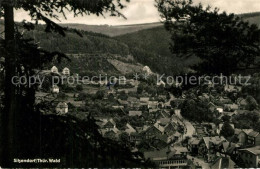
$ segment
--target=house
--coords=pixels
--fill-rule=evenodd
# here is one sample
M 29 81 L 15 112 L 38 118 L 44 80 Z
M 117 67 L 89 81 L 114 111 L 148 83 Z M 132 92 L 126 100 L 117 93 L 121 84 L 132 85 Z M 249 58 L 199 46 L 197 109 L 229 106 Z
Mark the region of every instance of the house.
M 235 129 L 235 134 L 239 140 L 238 143 L 239 144 L 243 146 L 245 146 L 247 144 L 248 134 L 254 130 L 252 129 Z
M 178 117 L 182 119 L 181 110 L 182 109 L 174 109 L 174 114 Z
M 229 156 L 236 155 L 238 151 L 238 148 L 241 147 L 237 144 L 230 142 L 224 142 L 219 146 L 220 152 L 223 156 L 227 156 L 227 155 Z
M 66 67 L 65 67 L 62 72 L 63 75 L 70 76 L 70 70 Z
M 57 85 L 53 85 L 53 86 L 51 90 L 52 93 L 54 93 L 58 94 L 59 92 L 59 87 Z
M 117 109 L 123 109 L 125 107 L 123 106 L 112 106 L 112 108 Z
M 164 111 L 158 110 L 160 111 L 156 111 L 160 113 L 156 115 L 156 119 L 160 119 L 165 118 L 169 119 L 170 115 L 170 114 L 165 111 Z M 154 109 L 148 109 L 151 110 L 156 110 Z
M 223 107 L 219 106 L 217 106 L 216 109 L 219 113 L 223 113 L 224 110 Z
M 157 109 L 158 107 L 158 103 L 159 105 L 158 101 L 149 101 L 148 104 L 148 109 Z
M 235 111 L 239 109 L 239 106 L 236 104 L 224 104 L 224 110 L 227 111 Z
M 58 68 L 55 66 L 54 65 L 51 69 L 51 72 L 54 73 L 58 73 Z
M 149 113 L 155 113 L 159 111 L 159 109 L 149 109 Z M 158 117 L 157 116 L 157 118 L 158 118 Z
M 158 136 L 163 134 L 164 133 L 164 129 L 159 123 L 155 123 L 155 124 L 149 127 L 143 132 L 144 136 L 146 139 L 150 139 L 150 138 Z
M 181 168 L 188 167 L 188 163 L 187 156 L 188 151 L 186 147 L 176 146 L 175 147 L 167 148 L 167 147 L 163 149 L 154 151 L 144 152 L 144 157 L 147 159 L 149 159 L 154 162 L 157 166 L 156 168 Z
M 170 122 L 165 126 L 164 131 L 164 133 L 168 135 L 169 136 L 173 134 L 177 131 L 177 124 L 172 122 Z
M 243 98 L 238 98 L 237 101 L 238 106 L 239 104 L 240 109 L 243 109 L 244 110 L 248 104 L 247 100 Z
M 247 141 L 247 145 L 252 145 L 257 146 L 255 145 L 260 145 L 260 136 L 259 132 L 253 131 L 252 131 L 248 134 Z
M 232 85 L 228 85 L 228 84 L 224 86 L 224 91 L 229 92 L 240 92 L 242 88 L 238 86 Z
M 241 160 L 242 160 L 245 166 L 242 167 L 251 168 L 259 168 L 260 166 L 260 146 L 254 146 L 256 147 L 247 148 L 238 150 L 239 152 L 239 156 Z
M 149 102 L 150 98 L 148 97 L 140 97 L 140 102 L 147 103 Z
M 152 73 L 151 69 L 147 66 L 144 66 L 143 68 L 143 72 L 147 74 L 147 75 L 151 75 Z
M 157 122 L 158 123 L 162 126 L 165 127 L 169 122 L 170 124 L 171 119 L 169 118 L 162 117 L 158 119 Z
M 119 99 L 117 100 L 120 105 L 124 106 L 124 108 L 128 107 L 129 103 L 128 102 L 124 100 Z
M 125 132 L 130 135 L 130 134 L 138 132 L 128 123 L 126 125 Z
M 159 102 L 158 105 L 159 108 L 162 109 L 165 107 L 164 103 L 163 102 Z
M 128 97 L 127 100 L 130 104 L 130 107 L 133 108 L 139 108 L 140 106 L 140 102 L 137 98 L 133 97 Z
M 228 169 L 232 169 L 236 168 L 235 166 L 235 162 L 230 159 L 230 157 L 218 157 L 220 158 L 216 158 L 218 159 L 214 161 L 210 167 L 212 169 L 223 169 L 227 168 Z
M 187 147 L 191 154 L 194 155 L 198 155 L 199 147 L 199 143 L 200 145 L 201 139 L 199 138 L 191 138 L 188 142 L 188 146 Z
M 142 111 L 129 111 L 129 116 L 141 116 L 142 115 Z
M 62 102 L 58 103 L 58 105 L 56 107 L 56 113 L 58 114 L 62 114 L 60 115 L 68 113 L 68 104 L 64 102 Z
M 120 132 L 116 127 L 109 130 L 105 129 L 102 129 L 100 130 L 102 135 L 107 138 L 109 138 L 113 140 L 117 140 L 119 137 Z
M 206 129 L 202 126 L 194 126 L 195 128 L 195 133 L 194 134 L 198 137 L 200 138 L 208 136 Z
M 116 124 L 112 118 L 108 120 L 106 119 L 103 120 L 103 128 L 110 130 L 111 129 L 116 128 Z
M 133 133 L 130 133 L 129 137 L 129 141 L 134 143 L 137 144 L 141 142 L 142 140 L 142 135 L 140 133 L 136 132 L 131 132 Z
M 203 155 L 207 160 L 208 161 L 210 162 L 211 161 L 215 158 L 216 154 L 216 148 L 220 146 L 223 142 L 226 142 L 226 139 L 223 137 L 216 136 L 214 137 L 203 137 L 201 142 L 199 146 L 199 154 Z
M 238 114 L 247 114 L 251 112 L 252 111 L 246 110 L 236 110 L 235 113 Z
M 219 100 L 220 103 L 223 104 L 232 104 L 232 100 L 226 97 L 220 97 Z
M 215 111 L 217 107 L 214 103 L 210 102 L 209 101 L 208 106 L 210 111 L 213 112 Z
M 165 95 L 159 95 L 158 98 L 165 100 L 167 99 L 167 96 Z

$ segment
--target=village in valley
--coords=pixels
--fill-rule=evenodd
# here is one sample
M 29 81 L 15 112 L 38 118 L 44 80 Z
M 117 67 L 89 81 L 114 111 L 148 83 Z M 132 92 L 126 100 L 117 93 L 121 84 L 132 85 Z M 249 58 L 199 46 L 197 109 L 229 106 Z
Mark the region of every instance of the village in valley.
M 125 79 L 125 84 L 118 84 L 115 82 L 99 81 L 85 84 L 83 80 L 76 84 L 72 84 L 66 83 L 53 85 L 45 84 L 39 88 L 36 94 L 36 104 L 40 104 L 48 102 L 52 107 L 51 111 L 43 112 L 46 116 L 53 114 L 61 116 L 71 115 L 81 119 L 87 118 L 89 116 L 93 117 L 98 125 L 100 134 L 104 137 L 117 141 L 126 146 L 133 152 L 139 152 L 143 153 L 143 158 L 152 162 L 161 168 L 230 168 L 241 167 L 254 168 L 260 166 L 260 134 L 257 130 L 257 123 L 260 116 L 259 108 L 257 103 L 252 96 L 243 94 L 241 91 L 247 90 L 248 85 L 232 84 L 227 84 L 215 85 L 212 83 L 206 82 L 195 87 L 185 90 L 176 82 L 175 85 L 169 86 L 163 80 L 158 82 L 149 67 L 146 65 L 140 73 L 149 75 L 148 79 L 140 77 L 138 80 L 135 75 L 130 79 Z M 57 76 L 62 79 L 80 76 L 75 72 L 70 72 L 69 68 L 65 67 L 60 72 L 55 65 L 49 70 L 42 71 L 45 75 L 49 73 L 50 77 Z M 260 75 L 256 74 L 251 79 L 257 78 Z M 243 118 L 248 117 L 248 122 Z M 242 78 L 246 79 L 247 75 Z

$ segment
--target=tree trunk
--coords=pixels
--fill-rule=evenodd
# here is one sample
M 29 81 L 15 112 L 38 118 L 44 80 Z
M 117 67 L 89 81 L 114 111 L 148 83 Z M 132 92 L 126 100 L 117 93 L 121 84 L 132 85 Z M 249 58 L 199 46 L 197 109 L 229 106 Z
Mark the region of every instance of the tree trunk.
M 15 132 L 15 122 L 16 106 L 15 87 L 12 83 L 12 77 L 15 76 L 16 72 L 15 65 L 15 42 L 14 33 L 15 35 L 14 26 L 14 15 L 13 6 L 12 2 L 8 1 L 10 2 L 5 2 L 3 5 L 4 9 L 5 35 L 5 43 L 8 54 L 5 58 L 5 94 L 5 99 L 4 101 L 5 107 L 4 111 L 2 115 L 2 124 L 3 132 L 2 141 L 3 141 L 1 146 L 2 150 L 1 158 L 2 162 L 1 163 L 1 167 L 11 167 L 13 161 L 15 150 L 14 138 Z

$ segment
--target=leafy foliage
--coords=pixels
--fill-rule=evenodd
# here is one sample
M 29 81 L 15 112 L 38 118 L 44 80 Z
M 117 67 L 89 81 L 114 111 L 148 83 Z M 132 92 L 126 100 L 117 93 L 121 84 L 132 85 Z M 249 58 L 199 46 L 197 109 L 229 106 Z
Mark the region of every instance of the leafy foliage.
M 253 64 L 255 59 L 260 53 L 260 37 L 260 31 L 255 24 L 250 25 L 249 23 L 244 21 L 234 14 L 220 13 L 218 9 L 211 10 L 209 6 L 205 10 L 201 4 L 194 6 L 192 0 L 158 0 L 157 5 L 165 24 L 165 28 L 171 33 L 171 40 L 172 38 L 171 48 L 172 52 L 177 52 L 183 54 L 188 54 L 192 55 L 194 54 L 203 61 L 195 68 L 201 73 L 218 74 L 222 73 L 225 74 L 229 74 L 239 69 L 248 67 Z
M 225 122 L 222 127 L 220 133 L 220 135 L 224 136 L 225 138 L 229 138 L 233 136 L 234 134 L 234 130 L 230 124 L 228 123 L 230 122 Z
M 219 114 L 215 111 L 210 111 L 208 103 L 195 98 L 193 99 L 189 98 L 191 99 L 187 99 L 180 105 L 181 109 L 181 113 L 183 117 L 191 121 L 200 122 L 214 122 L 214 120 L 218 115 Z

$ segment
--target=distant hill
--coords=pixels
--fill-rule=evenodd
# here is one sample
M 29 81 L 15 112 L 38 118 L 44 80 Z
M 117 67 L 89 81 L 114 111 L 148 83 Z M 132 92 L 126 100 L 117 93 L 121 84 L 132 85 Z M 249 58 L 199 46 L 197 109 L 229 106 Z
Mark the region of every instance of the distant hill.
M 94 25 L 76 24 L 61 24 L 62 26 L 72 28 L 81 30 L 91 32 L 101 33 L 112 37 L 121 35 L 138 31 L 145 29 L 154 28 L 154 27 L 163 26 L 163 24 L 158 22 L 159 23 L 147 23 L 143 24 L 127 25 L 112 26 L 106 25 Z
M 189 71 L 188 66 L 198 63 L 199 59 L 193 56 L 184 58 L 177 57 L 177 55 L 171 53 L 169 46 L 170 40 L 170 34 L 162 27 L 153 28 L 144 30 L 115 37 L 120 41 L 128 45 L 130 51 L 137 61 L 144 65 L 148 65 L 152 70 L 161 74 L 175 75 Z
M 124 25 L 119 26 L 97 25 L 71 24 L 61 24 L 71 29 L 68 33 L 67 31 L 67 36 L 63 37 L 54 33 L 45 33 L 42 25 L 37 26 L 37 30 L 27 33 L 26 36 L 35 38 L 35 42 L 39 42 L 41 47 L 50 51 L 60 51 L 68 54 L 73 59 L 71 63 L 64 63 L 59 67 L 68 66 L 74 71 L 84 73 L 82 74 L 89 73 L 103 72 L 111 74 L 120 73 L 129 73 L 128 69 L 132 72 L 140 70 L 142 66 L 147 65 L 155 72 L 162 74 L 176 75 L 185 72 L 190 71 L 189 66 L 198 63 L 199 59 L 194 56 L 182 58 L 180 58 L 176 55 L 171 53 L 169 49 L 170 35 L 163 27 L 162 23 L 148 23 L 150 24 Z M 255 24 L 260 25 L 260 12 L 254 12 L 256 13 L 239 14 L 243 19 Z M 82 38 L 75 34 L 72 29 L 77 29 L 81 31 L 84 36 Z M 3 30 L 3 26 L 0 26 L 1 33 Z M 3 21 L 0 19 L 0 24 L 3 25 Z
M 251 13 L 247 13 L 238 15 L 241 16 L 244 20 L 249 21 L 249 23 L 258 25 L 259 28 L 260 26 L 260 12 L 255 12 Z
M 144 67 L 136 61 L 134 59 L 131 55 L 129 48 L 126 44 L 121 42 L 116 39 L 109 37 L 105 35 L 91 32 L 81 31 L 83 37 L 78 36 L 72 29 L 66 32 L 66 37 L 62 37 L 61 35 L 54 33 L 45 33 L 43 25 L 38 25 L 36 30 L 25 32 L 25 38 L 35 38 L 34 42 L 39 42 L 40 47 L 49 51 L 59 51 L 67 54 L 71 60 L 71 62 L 63 61 L 60 65 L 56 62 L 50 64 L 45 66 L 49 70 L 54 64 L 60 69 L 64 68 L 65 66 L 71 69 L 72 72 L 77 73 L 81 75 L 93 75 L 97 76 L 99 73 L 111 75 L 120 75 L 129 73 L 138 72 Z M 121 67 L 117 65 L 122 65 L 123 62 L 124 67 Z M 127 71 L 124 69 L 128 68 Z
M 170 52 L 169 48 L 169 44 L 171 40 L 170 38 L 170 34 L 165 30 L 163 26 L 152 28 L 139 31 L 118 36 L 115 38 L 128 45 L 130 51 L 133 55 L 137 61 L 145 65 L 148 65 L 153 70 L 160 73 L 173 74 L 177 74 L 189 71 L 188 67 L 195 64 L 199 62 L 199 59 L 194 56 L 190 57 L 180 58 Z M 237 15 L 253 24 L 257 24 L 260 28 L 260 12 L 253 13 L 249 13 Z
M 139 31 L 163 26 L 163 24 L 159 22 L 154 22 L 156 23 L 146 23 L 142 24 L 124 25 L 115 26 L 103 25 L 96 25 L 76 24 L 60 24 L 65 27 L 72 28 L 80 30 L 98 33 L 101 33 L 105 35 L 112 36 L 110 37 L 118 36 Z M 238 14 L 239 17 L 240 15 L 243 19 L 248 21 L 253 24 L 253 23 L 258 25 L 260 28 L 260 12 L 252 12 L 254 13 L 250 13 Z

